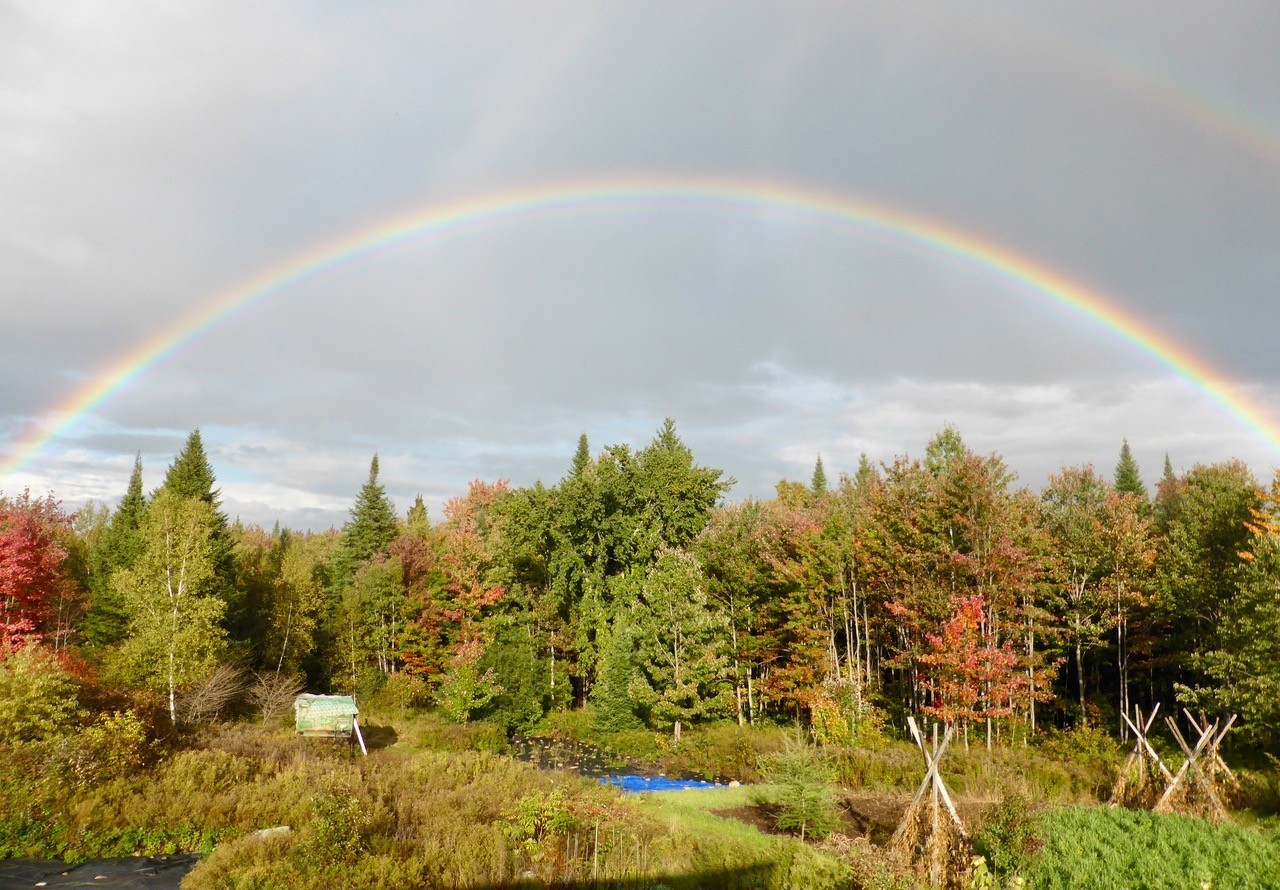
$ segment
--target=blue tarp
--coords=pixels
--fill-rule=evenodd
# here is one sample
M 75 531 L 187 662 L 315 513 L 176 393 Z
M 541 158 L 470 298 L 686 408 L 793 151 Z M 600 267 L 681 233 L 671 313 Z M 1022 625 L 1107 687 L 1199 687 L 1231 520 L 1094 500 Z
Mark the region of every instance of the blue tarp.
M 663 777 L 634 775 L 610 775 L 600 777 L 600 781 L 619 787 L 622 791 L 630 793 L 695 789 L 723 788 L 727 786 L 699 780 L 671 779 Z

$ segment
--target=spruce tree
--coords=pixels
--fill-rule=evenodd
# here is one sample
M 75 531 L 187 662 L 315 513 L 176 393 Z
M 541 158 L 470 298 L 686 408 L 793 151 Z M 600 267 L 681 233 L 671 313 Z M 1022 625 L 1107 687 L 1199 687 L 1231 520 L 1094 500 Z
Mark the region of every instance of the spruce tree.
M 92 647 L 112 645 L 124 639 L 128 618 L 123 602 L 110 585 L 111 575 L 119 569 L 131 567 L 145 547 L 140 529 L 147 505 L 143 485 L 141 456 L 138 452 L 126 492 L 113 514 L 100 544 L 92 555 L 92 600 L 81 626 L 81 632 L 86 642 Z
M 221 513 L 220 491 L 217 487 L 214 473 L 203 446 L 200 430 L 196 428 L 189 435 L 183 448 L 167 471 L 162 488 L 182 498 L 196 498 L 212 506 L 219 525 L 225 528 L 227 524 L 226 516 Z
M 1128 441 L 1123 439 L 1119 460 L 1115 468 L 1114 485 L 1117 491 L 1137 497 L 1141 502 L 1146 503 L 1148 499 L 1147 489 L 1142 481 L 1138 465 L 1133 456 Z
M 570 469 L 569 478 L 574 479 L 581 478 L 591 464 L 591 457 L 587 434 L 583 432 L 580 436 L 577 448 Z
M 811 491 L 817 495 L 824 495 L 828 493 L 828 483 L 820 453 L 816 460 L 812 476 L 811 485 Z
M 631 685 L 635 669 L 633 651 L 636 644 L 625 615 L 619 614 L 613 623 L 612 631 L 604 645 L 600 656 L 601 662 L 596 685 L 592 695 L 593 723 L 598 730 L 605 732 L 616 732 L 639 728 L 641 724 L 635 712 L 636 704 L 631 692 Z
M 870 485 L 877 477 L 876 471 L 865 452 L 861 452 L 859 458 L 858 468 L 855 473 L 853 481 L 856 489 L 861 492 L 865 492 Z
M 407 514 L 406 521 L 407 530 L 416 537 L 425 538 L 430 529 L 430 522 L 427 508 L 422 495 L 418 494 Z
M 351 517 L 343 528 L 343 547 L 345 556 L 351 571 L 360 563 L 376 553 L 385 551 L 397 532 L 397 521 L 395 508 L 384 487 L 378 482 L 379 461 L 376 452 L 371 461 L 368 481 L 362 487 L 351 510 Z

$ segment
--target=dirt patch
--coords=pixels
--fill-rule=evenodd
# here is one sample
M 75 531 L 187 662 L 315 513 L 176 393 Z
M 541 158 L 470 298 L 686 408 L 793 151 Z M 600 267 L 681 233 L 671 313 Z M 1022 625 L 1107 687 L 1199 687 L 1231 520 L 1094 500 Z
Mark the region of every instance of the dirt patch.
M 879 845 L 886 844 L 900 824 L 911 798 L 905 795 L 883 796 L 847 794 L 840 800 L 841 826 L 838 832 L 850 838 L 865 838 Z M 776 807 L 771 805 L 752 804 L 736 807 L 710 810 L 714 815 L 735 819 L 750 825 L 765 833 L 778 834 L 775 824 Z M 972 832 L 989 800 L 956 800 L 957 809 L 968 830 Z
M 764 833 L 776 833 L 772 812 L 773 808 L 756 805 L 745 805 L 743 806 L 711 810 L 711 814 L 725 818 L 735 819 L 752 826 Z

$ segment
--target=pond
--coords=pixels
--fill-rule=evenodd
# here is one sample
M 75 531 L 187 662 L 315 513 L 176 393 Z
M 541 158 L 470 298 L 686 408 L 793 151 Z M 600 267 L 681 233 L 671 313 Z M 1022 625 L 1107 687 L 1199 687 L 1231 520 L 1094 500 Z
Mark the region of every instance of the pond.
M 543 769 L 567 770 L 617 787 L 627 793 L 728 787 L 724 784 L 683 777 L 672 778 L 639 767 L 635 764 L 611 757 L 598 748 L 584 743 L 566 740 L 516 736 L 511 741 L 512 755 L 517 759 Z

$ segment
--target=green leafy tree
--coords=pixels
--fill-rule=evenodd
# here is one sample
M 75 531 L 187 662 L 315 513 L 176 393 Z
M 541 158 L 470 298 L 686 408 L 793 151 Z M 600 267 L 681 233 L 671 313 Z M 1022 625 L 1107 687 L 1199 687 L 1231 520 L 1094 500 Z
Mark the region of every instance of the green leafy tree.
M 1236 569 L 1237 593 L 1225 607 L 1218 627 L 1217 647 L 1196 655 L 1196 661 L 1209 680 L 1183 692 L 1183 698 L 1217 711 L 1238 713 L 1242 717 L 1241 734 L 1265 750 L 1280 741 L 1280 472 L 1270 491 L 1261 496 L 1262 504 L 1254 509 L 1247 527 L 1251 537 L 1246 547 L 1240 551 L 1241 563 Z
M 1259 505 L 1258 485 L 1246 464 L 1233 461 L 1211 465 L 1198 465 L 1178 480 L 1162 502 L 1163 546 L 1159 547 L 1157 565 L 1159 591 L 1154 616 L 1163 626 L 1156 642 L 1157 692 L 1170 692 L 1173 685 L 1195 689 L 1205 683 L 1192 655 L 1221 648 L 1218 632 L 1237 592 L 1239 553 L 1248 549 L 1250 534 L 1247 527 Z
M 319 554 L 308 538 L 300 535 L 284 535 L 279 571 L 266 604 L 266 632 L 264 642 L 265 665 L 274 669 L 276 675 L 291 675 L 299 671 L 316 647 L 318 630 L 326 604 Z
M 1108 494 L 1108 484 L 1089 466 L 1079 468 L 1065 468 L 1061 474 L 1052 476 L 1042 496 L 1042 510 L 1045 526 L 1053 540 L 1056 574 L 1056 609 L 1063 618 L 1064 630 L 1075 657 L 1079 706 L 1082 720 L 1085 713 L 1085 681 L 1084 654 L 1102 644 L 1102 635 L 1110 629 L 1115 619 L 1108 593 L 1103 584 L 1109 566 L 1109 556 L 1104 538 L 1103 518 Z
M 210 673 L 225 645 L 225 632 L 220 624 L 226 607 L 225 602 L 211 592 L 215 580 L 213 539 L 218 523 L 213 505 L 201 499 L 180 497 L 172 491 L 160 489 L 145 512 L 140 529 L 144 547 L 133 566 L 116 571 L 112 582 L 129 612 L 129 635 L 124 649 L 140 680 L 166 695 L 171 721 L 176 725 L 178 689 Z
M 231 640 L 246 648 L 251 645 L 255 621 L 251 603 L 237 584 L 238 574 L 235 551 L 236 542 L 226 515 L 222 512 L 221 495 L 213 469 L 204 447 L 200 429 L 196 428 L 189 435 L 182 449 L 167 470 L 160 490 L 169 492 L 179 498 L 198 499 L 211 507 L 214 524 L 210 543 L 213 568 L 210 591 L 226 603 L 223 620 Z

